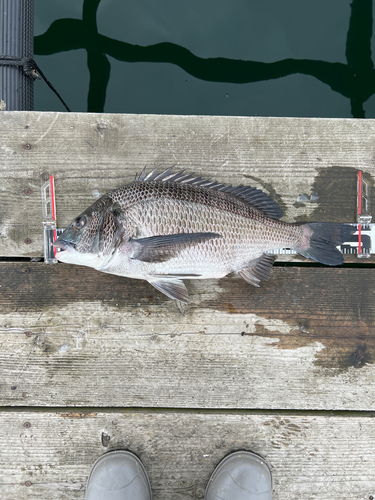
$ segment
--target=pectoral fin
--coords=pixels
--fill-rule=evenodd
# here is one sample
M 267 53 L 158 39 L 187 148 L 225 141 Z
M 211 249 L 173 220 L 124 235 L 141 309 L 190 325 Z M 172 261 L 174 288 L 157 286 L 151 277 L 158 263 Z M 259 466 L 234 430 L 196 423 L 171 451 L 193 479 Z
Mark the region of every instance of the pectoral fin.
M 130 239 L 129 242 L 134 250 L 131 258 L 146 262 L 164 262 L 179 255 L 184 249 L 214 238 L 221 238 L 221 235 L 209 232 L 207 233 L 186 233 L 167 235 L 136 239 Z
M 149 281 L 149 283 L 161 292 L 170 298 L 185 303 L 189 303 L 189 298 L 186 287 L 182 281 L 178 279 L 157 279 L 159 280 Z

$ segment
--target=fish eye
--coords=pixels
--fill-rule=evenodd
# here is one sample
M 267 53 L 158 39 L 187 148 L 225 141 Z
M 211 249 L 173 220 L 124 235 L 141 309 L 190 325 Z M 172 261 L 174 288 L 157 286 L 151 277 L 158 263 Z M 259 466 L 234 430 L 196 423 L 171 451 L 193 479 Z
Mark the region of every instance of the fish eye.
M 74 224 L 75 228 L 80 229 L 81 229 L 86 225 L 87 221 L 86 217 L 82 216 L 83 217 L 77 217 L 79 218 L 75 219 Z

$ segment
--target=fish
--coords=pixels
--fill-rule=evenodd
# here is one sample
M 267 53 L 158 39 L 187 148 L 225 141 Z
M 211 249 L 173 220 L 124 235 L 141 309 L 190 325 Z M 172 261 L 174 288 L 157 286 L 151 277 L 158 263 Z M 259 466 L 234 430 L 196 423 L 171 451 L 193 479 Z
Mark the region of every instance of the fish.
M 56 249 L 56 257 L 60 262 L 88 266 L 102 272 L 146 281 L 169 298 L 188 304 L 189 298 L 183 279 L 219 279 L 229 274 L 236 274 L 257 288 L 261 281 L 269 279 L 275 258 L 271 251 L 282 248 L 289 248 L 308 258 L 330 266 L 343 264 L 343 257 L 337 247 L 355 231 L 351 226 L 344 224 L 318 223 L 288 223 L 280 220 L 283 215 L 281 208 L 271 197 L 257 188 L 241 185 L 235 187 L 181 171 L 174 172 L 172 167 L 160 173 L 157 168 L 147 173 L 145 168 L 133 182 L 108 192 L 73 220 L 53 244 Z

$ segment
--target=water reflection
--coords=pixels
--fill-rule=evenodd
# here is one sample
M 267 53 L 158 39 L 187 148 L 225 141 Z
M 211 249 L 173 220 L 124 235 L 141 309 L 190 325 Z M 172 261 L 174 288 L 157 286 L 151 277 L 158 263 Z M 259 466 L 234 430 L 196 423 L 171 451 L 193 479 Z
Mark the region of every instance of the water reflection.
M 294 59 L 290 58 L 270 63 L 238 60 L 220 57 L 214 58 L 200 58 L 182 46 L 168 42 L 145 46 L 134 45 L 99 34 L 97 26 L 97 11 L 101 0 L 84 0 L 82 19 L 61 19 L 54 21 L 45 33 L 35 37 L 35 55 L 47 55 L 77 49 L 83 49 L 87 51 L 90 76 L 87 111 L 103 112 L 105 103 L 106 92 L 111 70 L 108 56 L 124 62 L 139 62 L 170 63 L 178 66 L 191 75 L 204 81 L 242 84 L 276 79 L 295 74 L 311 75 L 328 86 L 334 91 L 350 100 L 352 117 L 365 118 L 364 104 L 375 92 L 375 82 L 374 65 L 371 57 L 372 19 L 372 0 L 352 0 L 351 12 L 345 52 L 347 64 L 308 59 Z

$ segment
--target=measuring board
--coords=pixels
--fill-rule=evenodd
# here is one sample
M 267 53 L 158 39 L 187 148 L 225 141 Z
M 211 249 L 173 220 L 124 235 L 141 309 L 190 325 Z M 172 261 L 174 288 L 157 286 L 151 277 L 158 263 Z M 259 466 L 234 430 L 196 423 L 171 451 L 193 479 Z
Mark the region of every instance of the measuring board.
M 371 223 L 372 219 L 370 212 L 370 183 L 364 177 L 362 171 L 358 171 L 357 176 L 357 222 L 348 225 L 355 227 L 355 230 L 349 239 L 336 248 L 344 255 L 356 255 L 360 258 L 369 258 L 371 254 L 375 254 L 375 224 Z M 44 262 L 49 264 L 58 262 L 56 255 L 57 249 L 51 245 L 65 229 L 58 229 L 56 225 L 56 205 L 54 179 L 52 174 L 49 179 L 41 188 L 43 219 L 44 260 Z M 294 255 L 298 253 L 294 250 L 289 248 L 282 248 L 267 252 L 276 255 Z

